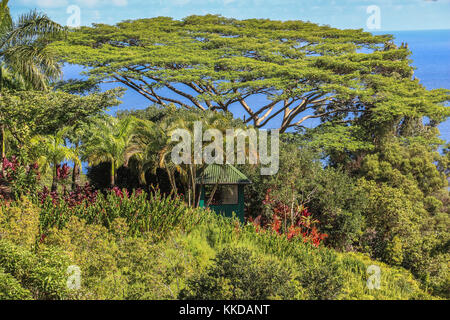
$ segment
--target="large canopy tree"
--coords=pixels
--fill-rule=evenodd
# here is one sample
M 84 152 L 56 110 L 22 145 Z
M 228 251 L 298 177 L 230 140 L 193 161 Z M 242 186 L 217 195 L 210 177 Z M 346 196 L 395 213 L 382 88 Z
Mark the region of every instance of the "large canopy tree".
M 357 117 L 368 111 L 387 118 L 409 114 L 442 119 L 441 103 L 449 97 L 441 91 L 428 91 L 414 79 L 407 46 L 398 47 L 392 43 L 393 37 L 389 35 L 376 36 L 361 30 L 342 30 L 301 21 L 288 21 L 284 22 L 261 19 L 238 20 L 212 15 L 187 17 L 181 21 L 163 17 L 122 22 L 115 25 L 96 24 L 91 27 L 83 27 L 71 33 L 67 40 L 56 45 L 63 59 L 70 63 L 84 65 L 92 80 L 117 82 L 135 90 L 153 103 L 166 106 L 172 103 L 180 107 L 230 111 L 238 106 L 246 112 L 245 121 L 259 127 L 267 125 L 274 127 L 276 122 L 281 131 L 304 124 L 308 119 L 319 118 L 324 121 L 335 119 L 342 121 Z

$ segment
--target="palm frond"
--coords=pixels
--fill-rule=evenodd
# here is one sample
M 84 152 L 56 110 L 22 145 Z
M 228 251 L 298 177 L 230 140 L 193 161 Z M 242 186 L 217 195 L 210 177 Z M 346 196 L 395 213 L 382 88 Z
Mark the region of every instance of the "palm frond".
M 48 41 L 60 39 L 66 35 L 67 29 L 59 24 L 51 20 L 46 14 L 34 11 L 21 15 L 13 26 L 12 30 L 4 36 L 0 44 L 1 47 L 6 46 L 13 46 L 21 42 L 34 41 L 38 39 Z
M 49 81 L 58 79 L 62 75 L 60 66 L 55 56 L 49 50 L 46 46 L 31 44 L 24 44 L 8 48 L 3 53 L 4 62 L 16 73 L 20 74 L 26 82 L 30 84 L 33 88 L 42 90 L 47 88 Z
M 13 22 L 8 5 L 9 0 L 2 0 L 0 3 L 0 35 L 4 35 L 5 34 L 11 30 L 13 25 Z

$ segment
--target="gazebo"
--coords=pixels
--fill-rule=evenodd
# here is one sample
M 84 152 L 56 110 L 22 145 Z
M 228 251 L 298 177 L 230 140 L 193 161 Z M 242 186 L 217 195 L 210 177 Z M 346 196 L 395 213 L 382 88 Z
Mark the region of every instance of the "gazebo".
M 243 222 L 244 220 L 244 186 L 252 183 L 245 175 L 232 165 L 228 164 L 223 165 L 213 164 L 207 166 L 198 176 L 196 182 L 200 189 L 200 207 L 208 207 L 217 213 L 230 217 L 235 213 L 238 218 Z M 211 201 L 209 205 L 208 204 L 211 198 Z

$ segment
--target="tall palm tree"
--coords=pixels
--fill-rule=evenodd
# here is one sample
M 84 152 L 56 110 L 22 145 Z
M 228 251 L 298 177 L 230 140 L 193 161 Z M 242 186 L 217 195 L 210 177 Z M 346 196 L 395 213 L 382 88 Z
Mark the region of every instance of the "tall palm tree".
M 61 162 L 66 160 L 73 161 L 75 165 L 81 166 L 81 163 L 77 153 L 70 147 L 66 145 L 66 136 L 70 128 L 64 128 L 55 134 L 46 136 L 39 135 L 32 138 L 31 143 L 32 148 L 40 155 L 38 162 L 44 173 L 48 168 L 52 168 L 52 191 L 56 191 L 57 187 L 57 167 Z
M 127 117 L 120 120 L 114 117 L 108 116 L 95 122 L 90 128 L 88 138 L 82 143 L 82 150 L 84 157 L 92 166 L 104 162 L 111 162 L 110 181 L 110 185 L 115 186 L 117 170 L 123 164 L 127 165 L 126 151 L 130 143 L 132 137 L 131 132 L 134 121 L 134 117 Z
M 8 6 L 8 0 L 1 0 L 0 5 L 0 95 L 4 88 L 13 89 L 26 89 L 47 90 L 51 81 L 61 77 L 61 66 L 58 61 L 55 54 L 47 47 L 49 43 L 65 34 L 65 28 L 54 22 L 44 14 L 34 11 L 21 15 L 15 22 L 11 17 Z M 2 139 L 1 147 L 2 149 L 2 157 L 5 157 L 5 125 L 0 117 L 0 127 Z
M 175 178 L 175 172 L 180 171 L 180 167 L 173 164 L 168 158 L 174 144 L 171 140 L 171 132 L 175 129 L 180 127 L 178 120 L 172 122 L 164 121 L 157 123 L 145 120 L 136 120 L 129 146 L 126 151 L 126 159 L 134 158 L 138 164 L 138 169 L 140 173 L 140 183 L 145 183 L 145 173 L 150 170 L 155 173 L 158 168 L 164 169 L 168 176 L 172 191 L 176 194 L 178 190 Z
M 89 136 L 89 130 L 91 122 L 96 120 L 92 119 L 88 119 L 88 122 L 82 121 L 84 122 L 79 122 L 70 128 L 67 133 L 65 138 L 71 143 L 74 152 L 80 159 L 83 155 L 82 142 L 87 140 Z M 79 187 L 80 181 L 80 176 L 83 169 L 82 166 L 82 162 L 74 164 L 72 171 L 72 190 L 75 190 L 78 185 Z

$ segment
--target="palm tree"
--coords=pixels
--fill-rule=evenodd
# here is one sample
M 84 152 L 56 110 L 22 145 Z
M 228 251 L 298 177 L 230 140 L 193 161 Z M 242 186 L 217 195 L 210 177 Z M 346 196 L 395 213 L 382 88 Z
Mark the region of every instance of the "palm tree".
M 82 147 L 82 142 L 87 140 L 89 136 L 89 128 L 90 121 L 95 121 L 92 119 L 88 119 L 89 122 L 79 122 L 70 128 L 67 133 L 65 138 L 72 144 L 73 151 L 79 159 L 83 156 Z M 75 190 L 78 185 L 79 187 L 80 181 L 80 175 L 82 171 L 82 162 L 78 163 L 74 163 L 72 171 L 72 190 Z
M 82 143 L 82 151 L 84 158 L 88 161 L 90 165 L 96 165 L 103 162 L 111 162 L 110 181 L 110 185 L 113 186 L 115 185 L 117 170 L 123 164 L 127 165 L 126 151 L 132 138 L 131 131 L 134 121 L 134 117 L 127 117 L 120 120 L 114 117 L 109 116 L 98 120 L 90 127 L 88 138 Z
M 1 0 L 0 5 L 0 95 L 4 88 L 13 89 L 26 89 L 47 90 L 51 81 L 61 77 L 61 67 L 55 55 L 48 49 L 48 44 L 65 33 L 65 28 L 49 19 L 45 14 L 34 11 L 21 15 L 15 22 L 11 17 L 8 6 L 8 0 Z M 2 157 L 5 157 L 5 125 L 0 117 L 0 127 L 2 139 L 1 147 L 2 149 Z
M 65 128 L 53 135 L 43 136 L 39 135 L 32 138 L 31 143 L 32 148 L 40 155 L 38 163 L 45 173 L 48 168 L 52 168 L 52 191 L 56 191 L 58 178 L 57 175 L 57 166 L 62 162 L 66 160 L 73 161 L 75 165 L 81 166 L 81 163 L 77 153 L 71 148 L 66 145 L 66 136 L 70 128 Z
M 189 164 L 176 165 L 168 159 L 176 143 L 171 141 L 172 132 L 177 129 L 186 129 L 192 134 L 194 130 L 194 123 L 198 121 L 202 122 L 203 130 L 212 129 L 217 129 L 224 133 L 226 129 L 234 127 L 231 119 L 218 112 L 206 112 L 201 114 L 197 113 L 176 113 L 167 117 L 158 123 L 154 123 L 150 121 L 142 120 L 138 120 L 133 132 L 133 136 L 129 147 L 127 150 L 127 158 L 133 157 L 138 161 L 141 179 L 140 183 L 145 183 L 145 172 L 152 168 L 154 173 L 158 167 L 166 170 L 173 193 L 178 193 L 178 187 L 175 181 L 175 173 L 178 173 L 182 184 L 186 187 L 189 204 L 196 206 L 199 201 L 199 195 L 196 194 L 196 173 L 203 165 L 195 164 L 192 158 Z
M 164 121 L 157 123 L 145 120 L 136 120 L 132 133 L 132 137 L 129 145 L 126 151 L 126 159 L 134 158 L 138 164 L 138 169 L 140 173 L 140 183 L 145 183 L 145 173 L 150 170 L 155 174 L 157 167 L 166 170 L 172 190 L 176 194 L 178 190 L 175 178 L 175 173 L 178 169 L 179 173 L 181 168 L 175 165 L 167 159 L 174 145 L 171 141 L 171 132 L 178 127 L 180 127 L 178 122 L 170 122 Z

